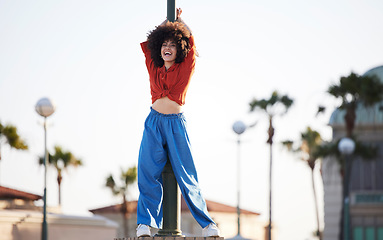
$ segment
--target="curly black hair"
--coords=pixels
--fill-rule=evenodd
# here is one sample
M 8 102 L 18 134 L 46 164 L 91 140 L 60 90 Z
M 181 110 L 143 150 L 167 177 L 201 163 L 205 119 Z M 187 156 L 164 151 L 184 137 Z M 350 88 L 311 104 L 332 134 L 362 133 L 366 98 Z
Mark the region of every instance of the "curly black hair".
M 160 67 L 164 66 L 164 61 L 161 56 L 161 49 L 163 42 L 167 40 L 171 40 L 176 43 L 177 51 L 177 55 L 175 61 L 177 63 L 181 63 L 190 51 L 191 47 L 189 40 L 191 34 L 185 25 L 179 22 L 169 22 L 168 20 L 165 24 L 158 26 L 153 30 L 149 32 L 147 40 L 148 42 L 148 48 L 151 52 L 151 57 L 153 61 L 155 66 Z

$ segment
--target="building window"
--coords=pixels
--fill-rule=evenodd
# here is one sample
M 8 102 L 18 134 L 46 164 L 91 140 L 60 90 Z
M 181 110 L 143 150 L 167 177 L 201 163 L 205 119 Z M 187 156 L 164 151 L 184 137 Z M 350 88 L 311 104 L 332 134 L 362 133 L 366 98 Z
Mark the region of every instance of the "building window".
M 358 156 L 354 156 L 352 160 L 352 166 L 350 180 L 350 191 L 361 191 L 365 190 L 372 191 L 379 191 L 383 190 L 383 174 L 378 174 L 383 172 L 383 143 L 379 142 L 379 143 L 372 144 L 379 147 L 378 156 L 374 159 L 363 159 Z
M 356 240 L 364 240 L 363 233 L 363 227 L 356 227 L 354 228 L 353 229 L 353 239 Z
M 378 235 L 377 233 L 378 237 L 378 240 L 383 240 L 383 227 L 379 227 L 378 230 Z
M 358 226 L 353 228 L 353 240 L 383 240 L 383 227 L 364 227 Z

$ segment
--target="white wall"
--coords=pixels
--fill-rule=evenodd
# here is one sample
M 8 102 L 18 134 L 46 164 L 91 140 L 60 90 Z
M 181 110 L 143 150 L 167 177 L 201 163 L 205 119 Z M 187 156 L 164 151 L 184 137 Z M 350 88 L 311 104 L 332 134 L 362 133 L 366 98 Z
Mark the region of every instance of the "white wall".
M 324 192 L 324 221 L 325 223 L 323 235 L 323 240 L 338 240 L 339 238 L 340 228 L 339 228 L 341 212 L 342 202 L 342 180 L 340 174 L 340 167 L 336 160 L 331 158 L 327 158 L 322 160 L 322 173 Z
M 83 217 L 58 214 L 47 214 L 48 232 L 48 239 L 61 240 L 81 240 L 85 239 L 100 240 L 110 240 L 114 238 L 116 234 L 117 224 L 114 222 L 100 216 L 88 217 Z M 35 211 L 13 210 L 0 210 L 0 240 L 22 240 L 41 239 L 42 214 Z

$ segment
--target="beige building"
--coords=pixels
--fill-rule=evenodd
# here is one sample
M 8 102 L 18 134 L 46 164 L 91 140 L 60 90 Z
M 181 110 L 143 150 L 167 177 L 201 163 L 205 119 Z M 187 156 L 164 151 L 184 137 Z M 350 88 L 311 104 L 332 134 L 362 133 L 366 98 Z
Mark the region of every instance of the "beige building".
M 82 240 L 86 239 L 99 240 L 110 240 L 116 237 L 124 237 L 122 226 L 123 219 L 120 211 L 121 205 L 114 205 L 108 207 L 90 210 L 95 215 L 91 217 L 75 216 L 62 214 L 59 208 L 48 208 L 47 220 L 48 226 L 48 239 L 61 240 Z M 35 205 L 35 202 L 41 200 L 41 196 L 18 190 L 0 186 L 0 240 L 24 240 L 41 239 L 41 234 L 42 220 L 43 216 L 41 207 Z M 237 208 L 223 204 L 207 200 L 207 204 L 208 210 L 214 220 L 220 228 L 222 236 L 226 238 L 237 238 Z M 259 213 L 249 211 L 241 209 L 241 237 L 246 239 L 265 240 L 267 222 L 262 222 L 259 218 Z M 181 200 L 181 227 L 182 233 L 186 236 L 201 236 L 201 228 L 194 219 L 187 207 L 185 202 Z M 129 216 L 128 223 L 130 236 L 135 236 L 136 220 L 136 213 L 137 201 L 127 202 Z
M 206 200 L 209 213 L 220 229 L 222 236 L 226 238 L 234 238 L 237 234 L 237 208 L 223 204 L 207 200 Z M 268 224 L 259 220 L 259 213 L 249 211 L 241 209 L 241 217 L 240 221 L 241 225 L 241 236 L 248 239 L 265 240 L 265 226 Z M 196 237 L 201 236 L 202 229 L 192 216 L 183 198 L 181 201 L 181 229 L 183 235 Z M 118 236 L 116 237 L 125 237 L 123 231 L 122 224 L 123 226 L 123 217 L 120 211 L 121 207 L 121 204 L 95 209 L 89 211 L 93 213 L 107 218 L 119 223 Z M 136 233 L 135 229 L 137 225 L 136 222 L 137 218 L 136 214 L 137 208 L 137 201 L 132 201 L 127 203 L 128 213 L 128 236 L 134 237 Z M 152 233 L 156 232 L 155 228 Z
M 37 207 L 34 202 L 41 199 L 41 196 L 0 186 L 0 240 L 34 240 L 41 239 L 41 231 L 43 215 L 41 207 Z M 86 239 L 99 240 L 111 240 L 115 236 L 118 225 L 109 219 L 99 216 L 87 217 L 73 216 L 61 214 L 58 209 L 48 209 L 47 219 L 48 227 L 48 239 L 61 240 L 82 240 Z
M 378 147 L 378 156 L 372 160 L 367 160 L 355 155 L 350 158 L 352 162 L 352 167 L 350 179 L 350 232 L 352 240 L 383 240 L 383 101 L 368 109 L 362 106 L 358 106 L 355 128 L 354 132 L 358 140 L 366 144 L 370 144 Z M 342 180 L 339 165 L 334 158 L 323 159 L 322 174 L 324 185 L 324 218 L 325 226 L 323 234 L 324 240 L 338 240 L 340 232 L 340 225 L 342 202 Z M 336 110 L 332 115 L 329 123 L 333 130 L 333 141 L 336 141 L 346 136 L 344 118 L 345 111 Z M 383 65 L 372 69 L 365 73 L 365 75 L 376 75 L 383 83 Z

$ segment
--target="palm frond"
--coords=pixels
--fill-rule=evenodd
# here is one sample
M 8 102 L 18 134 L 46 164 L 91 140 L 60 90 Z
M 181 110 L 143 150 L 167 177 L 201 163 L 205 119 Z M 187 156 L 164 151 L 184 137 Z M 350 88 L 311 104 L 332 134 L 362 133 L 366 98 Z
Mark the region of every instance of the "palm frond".
M 293 103 L 293 99 L 290 98 L 286 95 L 280 95 L 277 91 L 273 91 L 269 99 L 264 99 L 258 100 L 255 98 L 249 103 L 250 107 L 250 111 L 254 111 L 256 109 L 260 109 L 265 111 L 268 115 L 273 115 L 277 113 L 274 113 L 274 112 L 278 105 L 283 107 L 284 111 L 283 109 L 282 113 L 288 112 L 286 111 L 291 107 Z
M 26 150 L 28 149 L 28 145 L 21 138 L 17 132 L 17 128 L 15 126 L 11 125 L 7 125 L 5 126 L 1 125 L 0 132 L 0 136 L 3 135 L 10 146 L 13 148 L 21 150 Z

